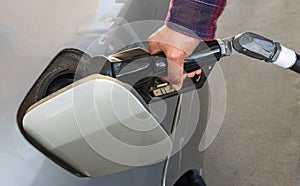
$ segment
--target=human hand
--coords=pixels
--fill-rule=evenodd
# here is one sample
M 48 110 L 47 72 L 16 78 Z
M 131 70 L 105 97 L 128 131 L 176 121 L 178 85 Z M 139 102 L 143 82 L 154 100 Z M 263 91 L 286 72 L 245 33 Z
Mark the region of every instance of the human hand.
M 172 85 L 174 89 L 179 90 L 182 86 L 183 81 L 185 77 L 192 77 L 201 73 L 201 69 L 190 73 L 186 74 L 183 69 L 184 63 L 183 65 L 184 59 L 191 55 L 193 51 L 200 43 L 200 39 L 183 34 L 179 32 L 173 30 L 164 25 L 154 33 L 150 36 L 148 40 L 149 44 L 148 51 L 149 49 L 150 54 L 155 54 L 162 51 L 166 55 L 168 63 L 168 80 Z

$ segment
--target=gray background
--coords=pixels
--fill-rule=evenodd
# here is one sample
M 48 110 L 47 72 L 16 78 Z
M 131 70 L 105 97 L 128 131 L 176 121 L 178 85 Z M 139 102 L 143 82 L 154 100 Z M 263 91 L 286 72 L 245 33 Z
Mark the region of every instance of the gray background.
M 221 131 L 216 139 L 206 152 L 205 163 L 205 176 L 209 186 L 246 186 L 250 185 L 267 186 L 289 186 L 300 185 L 300 178 L 300 171 L 298 171 L 300 147 L 299 141 L 300 137 L 300 76 L 290 71 L 242 56 L 234 56 L 221 61 L 221 65 L 227 86 L 227 108 L 224 122 Z M 280 42 L 285 46 L 294 49 L 300 53 L 300 0 L 265 0 L 229 0 L 226 7 L 225 11 L 219 21 L 217 35 L 218 39 L 246 31 L 253 31 Z

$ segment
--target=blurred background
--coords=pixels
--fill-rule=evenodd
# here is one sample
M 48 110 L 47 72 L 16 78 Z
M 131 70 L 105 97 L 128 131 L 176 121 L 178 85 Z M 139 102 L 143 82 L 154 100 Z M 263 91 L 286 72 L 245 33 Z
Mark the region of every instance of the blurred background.
M 212 145 L 207 150 L 205 156 L 205 177 L 209 186 L 278 186 L 300 186 L 300 80 L 300 76 L 288 70 L 280 69 L 279 67 L 238 55 L 233 57 L 223 59 L 220 64 L 224 74 L 227 87 L 227 108 L 224 122 L 218 136 Z M 280 0 L 239 0 L 233 1 L 229 0 L 225 10 L 218 22 L 217 38 L 223 38 L 247 31 L 251 31 L 263 35 L 281 43 L 282 45 L 300 52 L 300 26 L 299 22 L 300 14 L 299 0 L 284 1 Z

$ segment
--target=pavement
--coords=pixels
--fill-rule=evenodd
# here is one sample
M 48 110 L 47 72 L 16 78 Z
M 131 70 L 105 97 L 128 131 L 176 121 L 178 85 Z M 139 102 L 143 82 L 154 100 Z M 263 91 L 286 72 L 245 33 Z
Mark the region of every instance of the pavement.
M 292 71 L 282 69 L 276 66 L 262 62 L 239 55 L 222 60 L 220 64 L 224 74 L 227 90 L 227 109 L 222 127 L 217 137 L 211 146 L 206 150 L 204 171 L 207 186 L 300 186 L 300 89 L 300 76 Z M 280 0 L 240 0 L 236 1 L 228 1 L 226 8 L 219 21 L 217 35 L 219 39 L 247 31 L 255 32 L 280 42 L 283 45 L 300 52 L 300 26 L 299 22 L 300 14 L 299 0 L 284 1 Z

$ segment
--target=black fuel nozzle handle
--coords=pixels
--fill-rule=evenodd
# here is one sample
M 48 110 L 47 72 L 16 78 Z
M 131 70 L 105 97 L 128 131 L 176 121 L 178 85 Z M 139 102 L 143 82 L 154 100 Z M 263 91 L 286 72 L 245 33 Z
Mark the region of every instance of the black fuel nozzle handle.
M 196 75 L 190 79 L 188 78 L 184 81 L 181 90 L 179 90 L 179 93 L 183 93 L 191 90 L 196 88 L 197 89 L 201 88 L 203 86 L 207 79 L 216 62 L 220 60 L 222 56 L 221 48 L 219 42 L 216 40 L 213 40 L 209 41 L 202 41 L 196 48 L 193 53 L 189 57 L 184 60 L 184 71 L 187 73 L 200 69 L 203 71 L 200 75 Z
M 222 56 L 221 51 L 220 45 L 217 40 L 213 40 L 209 41 L 203 41 L 197 46 L 192 54 L 184 60 L 184 72 L 188 73 L 191 72 L 195 71 L 199 69 L 210 65 L 213 66 L 215 62 L 219 61 Z M 166 58 L 165 54 L 162 52 L 159 53 L 154 55 L 160 56 L 164 58 Z
M 111 63 L 110 67 L 111 70 L 105 70 L 104 74 L 113 74 L 110 76 L 122 79 L 124 82 L 127 79 L 136 79 L 142 76 L 167 76 L 168 64 L 166 55 L 162 52 L 152 55 L 148 53 L 142 52 L 138 50 L 133 49 L 129 51 L 130 55 L 124 55 L 127 57 L 124 59 L 117 57 L 122 61 Z M 201 68 L 205 69 L 205 67 L 209 66 L 213 66 L 215 62 L 221 58 L 221 49 L 219 44 L 217 40 L 210 41 L 203 41 L 199 44 L 191 55 L 184 60 L 184 72 L 189 73 L 197 70 Z M 122 55 L 127 54 L 126 51 Z M 106 73 L 106 71 L 110 72 L 111 73 Z
M 272 63 L 284 68 L 288 68 L 300 74 L 300 59 L 299 55 L 292 50 L 285 47 L 280 44 L 260 35 L 250 32 L 245 32 L 234 37 L 232 45 L 234 49 L 238 52 L 250 57 Z
M 144 78 L 136 84 L 135 84 L 134 88 L 140 93 L 146 102 L 150 103 L 149 102 L 175 96 L 192 90 L 198 89 L 202 87 L 206 81 L 208 76 L 214 65 L 222 56 L 221 51 L 220 45 L 217 40 L 210 41 L 202 41 L 190 56 L 184 60 L 184 72 L 187 73 L 202 69 L 202 73 L 191 78 L 186 78 L 184 81 L 181 89 L 176 91 L 172 89 L 172 85 L 161 78 L 163 76 L 167 76 L 167 60 L 165 54 L 161 52 L 153 56 L 164 58 L 163 62 L 159 61 L 157 62 L 152 62 L 152 64 L 156 64 L 154 69 L 157 68 L 157 64 L 160 64 L 160 66 L 163 66 L 160 71 L 158 69 L 160 75 L 158 77 L 154 77 Z

